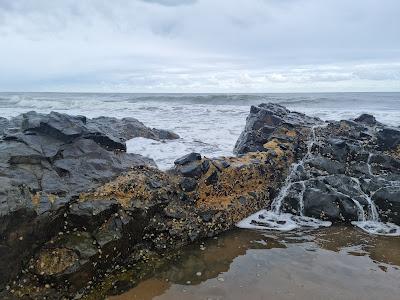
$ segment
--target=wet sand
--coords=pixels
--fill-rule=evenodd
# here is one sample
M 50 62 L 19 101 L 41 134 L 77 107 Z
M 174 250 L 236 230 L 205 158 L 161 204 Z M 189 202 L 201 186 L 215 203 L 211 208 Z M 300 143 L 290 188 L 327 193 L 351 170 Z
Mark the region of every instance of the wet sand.
M 205 299 L 209 300 L 226 299 L 238 300 L 245 299 L 308 299 L 374 299 L 396 300 L 400 299 L 400 238 L 369 235 L 353 227 L 336 226 L 309 232 L 276 233 L 272 232 L 265 233 L 246 230 L 234 230 L 214 239 L 189 247 L 174 261 L 155 273 L 156 275 L 141 282 L 135 287 L 119 296 L 109 296 L 110 300 L 127 300 L 133 299 L 148 300 Z

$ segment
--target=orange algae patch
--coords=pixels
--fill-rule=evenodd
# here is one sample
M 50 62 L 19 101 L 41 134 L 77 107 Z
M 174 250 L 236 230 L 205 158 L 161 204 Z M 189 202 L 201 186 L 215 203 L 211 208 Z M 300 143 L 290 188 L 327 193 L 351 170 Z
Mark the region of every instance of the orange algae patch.
M 264 144 L 263 147 L 266 149 L 275 151 L 275 152 L 278 156 L 282 156 L 284 153 L 285 152 L 281 149 L 280 144 L 276 139 L 274 139 Z
M 165 193 L 167 189 L 172 182 L 171 177 L 167 174 L 155 168 L 147 167 L 138 167 L 119 177 L 114 180 L 103 185 L 92 192 L 80 194 L 80 201 L 103 199 L 115 199 L 124 207 L 129 207 L 134 200 L 150 200 L 154 197 L 162 193 Z M 151 182 L 157 182 L 160 186 L 153 187 Z
M 271 164 L 276 164 L 271 158 L 269 153 L 265 152 L 259 152 L 257 153 L 249 153 L 239 158 L 235 157 L 229 158 L 223 158 L 224 162 L 230 165 L 222 169 L 218 168 L 215 163 L 211 160 L 210 168 L 200 179 L 197 191 L 198 195 L 198 199 L 196 203 L 197 207 L 212 209 L 227 209 L 232 206 L 240 206 L 248 204 L 247 198 L 268 198 L 267 188 L 273 184 L 275 180 L 271 180 Z M 214 183 L 210 183 L 208 179 L 212 176 L 218 179 Z

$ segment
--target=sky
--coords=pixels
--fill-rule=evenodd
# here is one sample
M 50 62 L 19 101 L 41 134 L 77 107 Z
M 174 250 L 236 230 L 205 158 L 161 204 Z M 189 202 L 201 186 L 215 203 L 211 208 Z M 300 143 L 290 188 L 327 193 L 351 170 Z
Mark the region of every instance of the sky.
M 227 93 L 377 91 L 400 91 L 400 0 L 394 0 L 79 0 L 0 0 L 0 91 L 119 92 L 204 92 Z

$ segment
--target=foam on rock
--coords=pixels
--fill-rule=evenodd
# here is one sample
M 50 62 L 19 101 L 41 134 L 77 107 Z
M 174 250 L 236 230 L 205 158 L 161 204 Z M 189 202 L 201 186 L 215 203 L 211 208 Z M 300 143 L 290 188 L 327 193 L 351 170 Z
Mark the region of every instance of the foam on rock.
M 290 230 L 302 227 L 313 227 L 326 226 L 331 223 L 348 222 L 372 234 L 389 235 L 400 235 L 398 224 L 400 224 L 398 198 L 400 191 L 400 162 L 395 154 L 399 147 L 399 130 L 377 122 L 373 116 L 365 114 L 352 121 L 332 121 L 322 125 L 319 120 L 312 120 L 297 113 L 293 113 L 281 107 L 268 104 L 252 108 L 244 131 L 237 142 L 236 152 L 243 153 L 250 151 L 267 151 L 276 148 L 277 139 L 283 140 L 297 150 L 298 159 L 292 166 L 288 176 L 280 191 L 271 204 L 270 210 L 264 210 L 238 223 L 239 227 L 259 229 Z M 298 141 L 279 136 L 282 127 L 308 130 L 308 137 L 304 141 L 308 145 L 303 151 L 294 143 Z M 278 155 L 285 151 L 278 148 L 274 150 Z

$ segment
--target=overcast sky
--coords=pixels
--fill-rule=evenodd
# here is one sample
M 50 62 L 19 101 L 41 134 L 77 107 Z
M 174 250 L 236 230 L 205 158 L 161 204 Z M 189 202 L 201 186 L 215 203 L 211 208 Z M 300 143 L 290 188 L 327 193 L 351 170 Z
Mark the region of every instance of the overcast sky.
M 255 92 L 338 91 L 400 91 L 400 0 L 394 0 L 92 0 L 0 0 L 0 91 L 29 91 L 146 92 Z

